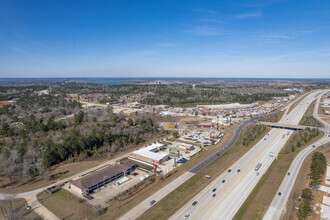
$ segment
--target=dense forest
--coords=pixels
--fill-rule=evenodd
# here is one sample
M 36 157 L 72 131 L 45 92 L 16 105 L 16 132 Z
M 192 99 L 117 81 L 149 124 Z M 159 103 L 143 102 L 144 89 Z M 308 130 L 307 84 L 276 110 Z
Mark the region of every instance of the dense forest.
M 258 84 L 252 85 L 248 84 L 242 85 L 233 85 L 224 83 L 216 84 L 206 84 L 196 85 L 193 89 L 192 84 L 179 83 L 155 85 L 155 84 L 142 85 L 130 84 L 106 86 L 91 84 L 87 84 L 69 83 L 57 89 L 55 93 L 64 93 L 62 94 L 73 93 L 85 94 L 92 93 L 105 93 L 111 95 L 111 101 L 119 100 L 125 97 L 125 99 L 133 99 L 142 103 L 142 104 L 159 105 L 181 106 L 182 107 L 192 106 L 198 104 L 214 104 L 238 102 L 241 103 L 251 103 L 257 101 L 267 101 L 276 96 L 285 96 L 289 95 L 288 93 L 283 91 L 283 89 L 275 86 L 270 86 L 267 84 Z
M 154 120 L 154 115 L 142 114 L 137 114 L 132 118 L 121 115 L 113 115 L 111 107 L 108 108 L 91 110 L 87 113 L 81 111 L 75 114 L 73 118 L 66 120 L 55 121 L 53 116 L 46 121 L 29 118 L 20 129 L 13 130 L 6 122 L 3 121 L 0 132 L 0 158 L 2 169 L 2 174 L 7 176 L 12 180 L 14 176 L 27 180 L 34 176 L 42 174 L 51 166 L 59 163 L 63 161 L 67 161 L 71 162 L 76 160 L 111 157 L 119 151 L 127 150 L 149 139 L 155 134 L 160 134 L 164 131 L 159 130 L 157 123 Z

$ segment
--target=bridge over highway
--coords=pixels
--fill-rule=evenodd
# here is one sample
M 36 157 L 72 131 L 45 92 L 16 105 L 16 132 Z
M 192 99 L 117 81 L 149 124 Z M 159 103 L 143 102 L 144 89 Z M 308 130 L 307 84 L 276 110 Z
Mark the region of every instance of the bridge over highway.
M 316 128 L 318 127 L 316 127 L 301 125 L 286 124 L 282 123 L 266 122 L 257 122 L 260 124 L 266 125 L 271 127 L 274 128 L 286 129 L 293 130 L 302 130 L 306 128 Z M 323 129 L 319 128 L 318 129 L 322 130 Z

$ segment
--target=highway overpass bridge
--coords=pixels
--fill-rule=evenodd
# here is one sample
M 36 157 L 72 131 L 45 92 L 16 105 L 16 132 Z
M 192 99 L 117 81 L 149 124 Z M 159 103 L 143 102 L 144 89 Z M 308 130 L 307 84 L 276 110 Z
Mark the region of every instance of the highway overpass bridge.
M 268 122 L 258 122 L 258 123 L 266 125 L 271 127 L 274 128 L 286 129 L 291 130 L 302 130 L 309 127 L 309 128 L 313 129 L 311 128 L 316 128 L 316 127 L 301 125 L 284 124 L 280 123 Z M 318 128 L 321 130 L 323 129 Z

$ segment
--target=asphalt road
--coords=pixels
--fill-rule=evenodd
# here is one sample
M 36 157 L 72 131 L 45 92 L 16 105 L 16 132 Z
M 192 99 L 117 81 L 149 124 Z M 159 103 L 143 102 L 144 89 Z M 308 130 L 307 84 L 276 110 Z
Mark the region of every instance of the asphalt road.
M 289 138 L 293 131 L 278 129 L 272 129 L 268 134 L 253 147 L 241 158 L 230 167 L 231 172 L 225 171 L 187 204 L 171 217 L 171 219 L 183 219 L 185 215 L 189 215 L 189 219 L 231 219 L 236 213 L 255 186 L 276 157 L 270 157 L 269 152 L 274 152 L 275 156 L 281 149 Z M 310 94 L 288 114 L 285 112 L 279 123 L 294 124 L 298 124 L 303 115 L 313 98 L 313 94 Z M 257 171 L 254 170 L 257 163 L 262 163 L 262 167 Z M 191 206 L 194 201 L 198 202 L 196 206 Z M 236 171 L 240 168 L 240 172 Z M 217 194 L 213 197 L 211 196 Z
M 299 153 L 294 160 L 291 165 L 289 169 L 290 175 L 287 175 L 283 180 L 277 192 L 281 192 L 281 195 L 276 194 L 271 203 L 271 204 L 263 218 L 265 220 L 272 219 L 281 219 L 282 215 L 286 212 L 286 205 L 295 182 L 298 175 L 301 167 L 306 157 L 316 148 L 322 146 L 322 144 L 325 144 L 330 141 L 329 134 L 330 130 L 330 126 L 324 121 L 318 117 L 318 108 L 320 100 L 323 93 L 319 95 L 314 109 L 313 116 L 323 123 L 325 126 L 325 135 L 319 140 L 309 146 Z
M 139 204 L 132 209 L 127 211 L 120 219 L 125 220 L 130 219 L 128 220 L 134 219 L 141 215 L 151 207 L 149 202 L 155 199 L 156 203 L 173 191 L 183 183 L 193 176 L 197 171 L 201 169 L 207 165 L 231 147 L 233 143 L 235 143 L 239 134 L 241 130 L 246 124 L 250 123 L 257 118 L 252 119 L 244 122 L 240 125 L 236 127 L 234 135 L 228 144 L 223 148 L 209 157 L 199 164 L 197 165 L 189 171 L 185 172 L 185 173 L 178 177 L 169 184 L 160 189 L 155 193 L 139 203 Z M 291 103 L 285 108 L 287 112 L 291 105 L 300 100 L 298 99 Z M 274 114 L 278 114 L 276 111 L 273 115 Z M 265 115 L 260 117 L 266 117 Z

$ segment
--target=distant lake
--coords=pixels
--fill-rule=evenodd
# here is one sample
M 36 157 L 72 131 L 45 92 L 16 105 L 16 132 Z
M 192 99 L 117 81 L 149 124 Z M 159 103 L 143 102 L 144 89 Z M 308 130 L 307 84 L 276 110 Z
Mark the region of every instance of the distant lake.
M 90 82 L 92 83 L 104 85 L 120 85 L 128 82 L 130 81 L 102 81 L 100 82 Z

